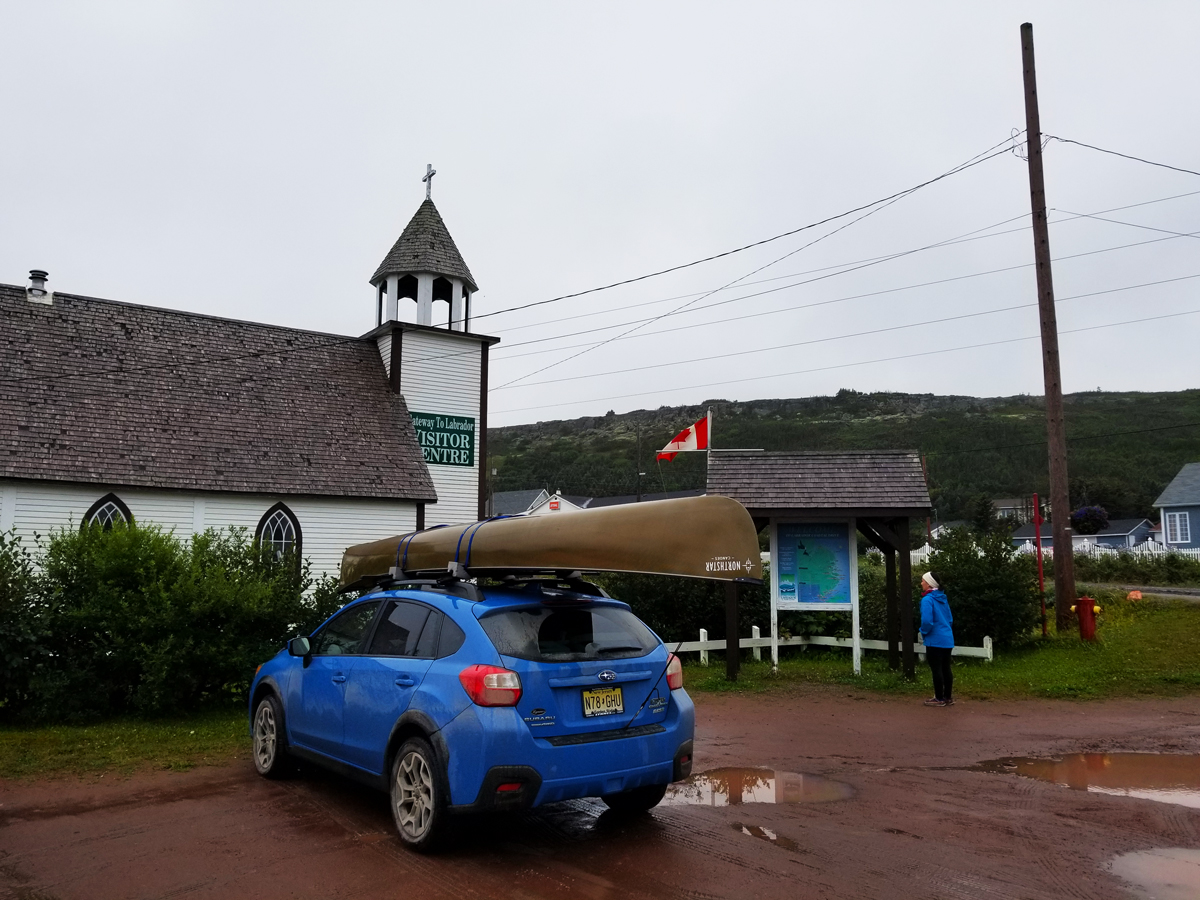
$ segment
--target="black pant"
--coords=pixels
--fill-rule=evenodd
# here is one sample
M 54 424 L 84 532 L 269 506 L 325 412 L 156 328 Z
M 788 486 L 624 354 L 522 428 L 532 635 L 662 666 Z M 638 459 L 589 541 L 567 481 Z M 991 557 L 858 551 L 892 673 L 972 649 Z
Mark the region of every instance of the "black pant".
M 952 700 L 953 678 L 951 666 L 951 660 L 952 648 L 925 647 L 925 651 L 932 674 L 935 696 L 939 700 Z

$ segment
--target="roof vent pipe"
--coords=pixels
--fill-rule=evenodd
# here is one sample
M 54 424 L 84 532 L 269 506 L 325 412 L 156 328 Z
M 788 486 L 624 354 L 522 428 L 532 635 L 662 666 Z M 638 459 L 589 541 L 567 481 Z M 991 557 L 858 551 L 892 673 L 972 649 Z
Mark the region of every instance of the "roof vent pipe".
M 35 269 L 29 272 L 30 284 L 26 291 L 28 300 L 47 305 L 52 304 L 53 293 L 45 288 L 45 283 L 48 279 L 48 274 L 45 270 Z

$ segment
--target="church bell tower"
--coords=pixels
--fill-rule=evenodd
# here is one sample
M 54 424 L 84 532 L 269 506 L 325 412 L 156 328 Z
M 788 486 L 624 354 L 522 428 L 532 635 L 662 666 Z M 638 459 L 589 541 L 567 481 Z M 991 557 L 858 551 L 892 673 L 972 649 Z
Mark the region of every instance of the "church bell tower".
M 500 339 L 470 332 L 471 299 L 478 287 L 430 195 L 434 169 L 429 165 L 424 179 L 427 196 L 370 279 L 375 291 L 377 327 L 369 334 L 378 345 L 393 393 L 401 394 L 410 415 L 439 499 L 418 516 L 418 527 L 470 522 L 484 517 L 486 504 L 485 478 L 486 456 L 488 350 Z

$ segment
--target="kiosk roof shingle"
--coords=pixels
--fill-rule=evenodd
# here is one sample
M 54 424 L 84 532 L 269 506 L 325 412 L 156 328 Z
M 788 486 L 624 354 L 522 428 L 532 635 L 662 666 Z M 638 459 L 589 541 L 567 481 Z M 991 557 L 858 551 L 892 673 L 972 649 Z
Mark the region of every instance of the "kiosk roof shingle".
M 0 285 L 0 318 L 6 338 L 0 344 L 0 477 L 177 489 L 298 494 L 432 501 L 437 497 L 402 396 L 392 393 L 374 341 L 57 293 L 49 306 L 29 302 L 22 287 Z
M 425 272 L 460 278 L 466 282 L 471 291 L 476 291 L 477 287 L 470 272 L 433 201 L 427 198 L 420 206 L 370 280 L 370 284 L 377 284 L 380 279 L 390 274 Z
M 724 495 L 737 500 L 753 512 L 793 510 L 864 515 L 923 515 L 931 506 L 919 455 L 914 451 L 870 451 L 836 452 L 808 451 L 758 452 L 718 451 L 710 455 L 707 486 L 708 493 Z

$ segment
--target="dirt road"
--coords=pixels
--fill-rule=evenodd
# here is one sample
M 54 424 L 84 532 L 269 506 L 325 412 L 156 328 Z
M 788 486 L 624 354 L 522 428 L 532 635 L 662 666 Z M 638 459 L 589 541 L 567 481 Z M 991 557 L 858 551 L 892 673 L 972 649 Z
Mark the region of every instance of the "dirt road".
M 699 696 L 696 771 L 725 770 L 693 799 L 712 802 L 713 785 L 742 778 L 750 797 L 763 793 L 730 767 L 759 766 L 775 770 L 777 792 L 815 793 L 787 772 L 822 776 L 812 803 L 737 803 L 717 807 L 679 802 L 632 821 L 616 818 L 597 802 L 569 802 L 526 814 L 474 821 L 462 829 L 453 848 L 436 857 L 421 857 L 403 850 L 395 836 L 384 796 L 314 771 L 284 783 L 261 780 L 246 760 L 185 773 L 156 772 L 132 777 L 0 784 L 0 897 L 15 898 L 335 898 L 747 898 L 1125 898 L 1129 896 L 1105 865 L 1114 854 L 1157 847 L 1200 847 L 1200 810 L 1141 799 L 1076 791 L 1012 775 L 983 773 L 966 768 L 993 757 L 1091 751 L 1200 752 L 1200 698 L 1102 702 L 962 702 L 950 709 L 931 709 L 907 699 L 866 697 L 840 689 L 805 689 L 784 696 Z

